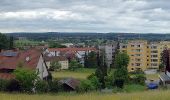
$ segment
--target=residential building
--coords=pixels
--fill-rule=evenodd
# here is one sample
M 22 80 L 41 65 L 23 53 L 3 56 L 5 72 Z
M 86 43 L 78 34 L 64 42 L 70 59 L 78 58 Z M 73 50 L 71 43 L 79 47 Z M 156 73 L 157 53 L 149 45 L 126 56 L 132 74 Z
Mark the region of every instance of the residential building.
M 99 46 L 99 53 L 105 52 L 104 53 L 105 57 L 105 61 L 108 67 L 112 66 L 110 65 L 113 64 L 114 59 L 117 48 L 117 44 L 118 46 L 117 42 L 112 42 L 111 44 L 107 44 Z
M 68 69 L 69 67 L 69 62 L 67 58 L 62 56 L 54 56 L 50 57 L 48 56 L 44 56 L 45 61 L 48 68 L 50 68 L 51 63 L 53 62 L 57 62 L 61 65 L 61 69 Z
M 43 56 L 39 50 L 35 49 L 28 49 L 30 50 L 22 51 L 4 51 L 0 53 L 0 78 L 3 79 L 10 79 L 15 77 L 12 73 L 18 66 L 20 64 L 24 67 L 28 69 L 35 70 L 37 72 L 40 79 L 46 79 L 49 74 L 47 68 L 47 67 L 44 61 Z
M 130 40 L 132 41 L 128 41 L 125 43 L 120 43 L 120 47 L 119 47 L 121 52 L 125 52 L 129 55 L 130 61 L 128 67 L 128 71 L 133 71 L 137 69 L 140 69 L 144 71 L 144 70 L 151 69 L 158 69 L 161 62 L 161 55 L 163 51 L 165 48 L 169 48 L 170 46 L 170 42 L 166 41 L 156 42 L 149 42 L 145 40 Z
M 87 55 L 91 52 L 94 51 L 95 52 L 98 50 L 95 48 L 87 48 L 89 47 L 81 48 L 77 48 L 73 47 L 75 48 L 50 48 L 46 49 L 46 51 L 44 52 L 48 53 L 48 56 L 61 56 L 65 57 L 70 60 L 73 59 L 74 59 L 78 60 L 80 64 L 84 65 L 84 57 L 86 53 Z

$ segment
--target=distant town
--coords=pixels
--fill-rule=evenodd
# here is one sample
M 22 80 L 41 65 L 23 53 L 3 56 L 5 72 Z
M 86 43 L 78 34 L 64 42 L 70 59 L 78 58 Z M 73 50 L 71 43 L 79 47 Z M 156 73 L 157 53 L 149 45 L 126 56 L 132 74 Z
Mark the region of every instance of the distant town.
M 73 33 L 58 34 L 60 33 L 50 33 L 46 34 L 40 33 L 35 34 L 29 33 L 13 33 L 9 34 L 0 34 L 0 73 L 1 91 L 15 92 L 36 93 L 47 93 L 51 92 L 55 93 L 62 92 L 76 92 L 78 93 L 94 91 L 106 92 L 134 91 L 133 88 L 128 87 L 136 87 L 140 88 L 139 91 L 141 91 L 156 89 L 168 88 L 170 81 L 170 46 L 169 35 L 161 34 L 139 34 L 119 34 L 109 33 L 105 34 L 99 33 L 83 33 L 81 34 L 77 33 L 69 35 Z

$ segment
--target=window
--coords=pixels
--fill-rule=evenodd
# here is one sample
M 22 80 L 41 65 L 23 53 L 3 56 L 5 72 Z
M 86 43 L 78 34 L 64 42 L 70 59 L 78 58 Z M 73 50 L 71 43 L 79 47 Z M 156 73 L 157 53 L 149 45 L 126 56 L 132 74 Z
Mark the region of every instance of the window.
M 140 63 L 136 63 L 136 66 L 140 66 L 141 64 Z
M 134 70 L 134 68 L 131 68 L 131 70 Z
M 151 62 L 158 62 L 158 59 L 151 59 Z
M 150 52 L 152 53 L 158 53 L 158 51 L 157 50 L 153 50 L 153 51 Z
M 157 57 L 159 56 L 157 55 L 151 55 L 152 58 Z
M 137 45 L 137 47 L 140 47 L 140 45 Z
M 132 66 L 134 66 L 134 63 L 131 63 Z
M 127 46 L 123 45 L 122 48 L 127 48 Z
M 131 45 L 131 47 L 134 47 L 134 45 Z
M 156 63 L 152 63 L 151 66 L 158 66 L 158 64 Z
M 140 52 L 142 50 L 140 49 L 136 49 L 137 52 Z
M 141 61 L 141 59 L 134 59 L 137 61 Z
M 157 49 L 157 46 L 151 46 L 151 49 Z
M 142 56 L 140 54 L 136 54 L 136 56 Z

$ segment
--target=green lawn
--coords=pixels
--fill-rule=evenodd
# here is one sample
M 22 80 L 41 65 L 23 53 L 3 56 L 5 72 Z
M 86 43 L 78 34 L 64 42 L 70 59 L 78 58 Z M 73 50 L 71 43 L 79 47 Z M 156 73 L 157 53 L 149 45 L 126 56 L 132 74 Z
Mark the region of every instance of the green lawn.
M 170 90 L 166 91 L 165 90 L 163 91 L 158 90 L 154 91 L 139 92 L 131 93 L 112 93 L 108 94 L 102 93 L 94 93 L 78 94 L 72 93 L 56 94 L 38 94 L 34 95 L 20 94 L 14 94 L 4 93 L 0 93 L 0 100 L 170 100 Z
M 74 71 L 64 70 L 60 71 L 52 72 L 52 76 L 55 78 L 65 78 L 70 77 L 80 79 L 85 79 L 88 78 L 86 77 L 95 72 L 95 69 L 81 68 L 79 69 L 78 69 Z

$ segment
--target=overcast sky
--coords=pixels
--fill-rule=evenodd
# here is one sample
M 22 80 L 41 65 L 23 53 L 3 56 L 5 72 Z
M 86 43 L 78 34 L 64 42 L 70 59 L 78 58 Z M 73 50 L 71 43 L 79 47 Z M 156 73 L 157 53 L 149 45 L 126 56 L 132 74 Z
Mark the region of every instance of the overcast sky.
M 68 32 L 134 32 L 143 33 L 147 32 L 158 33 L 170 33 L 170 0 L 0 0 L 0 32 L 49 32 L 53 31 Z

